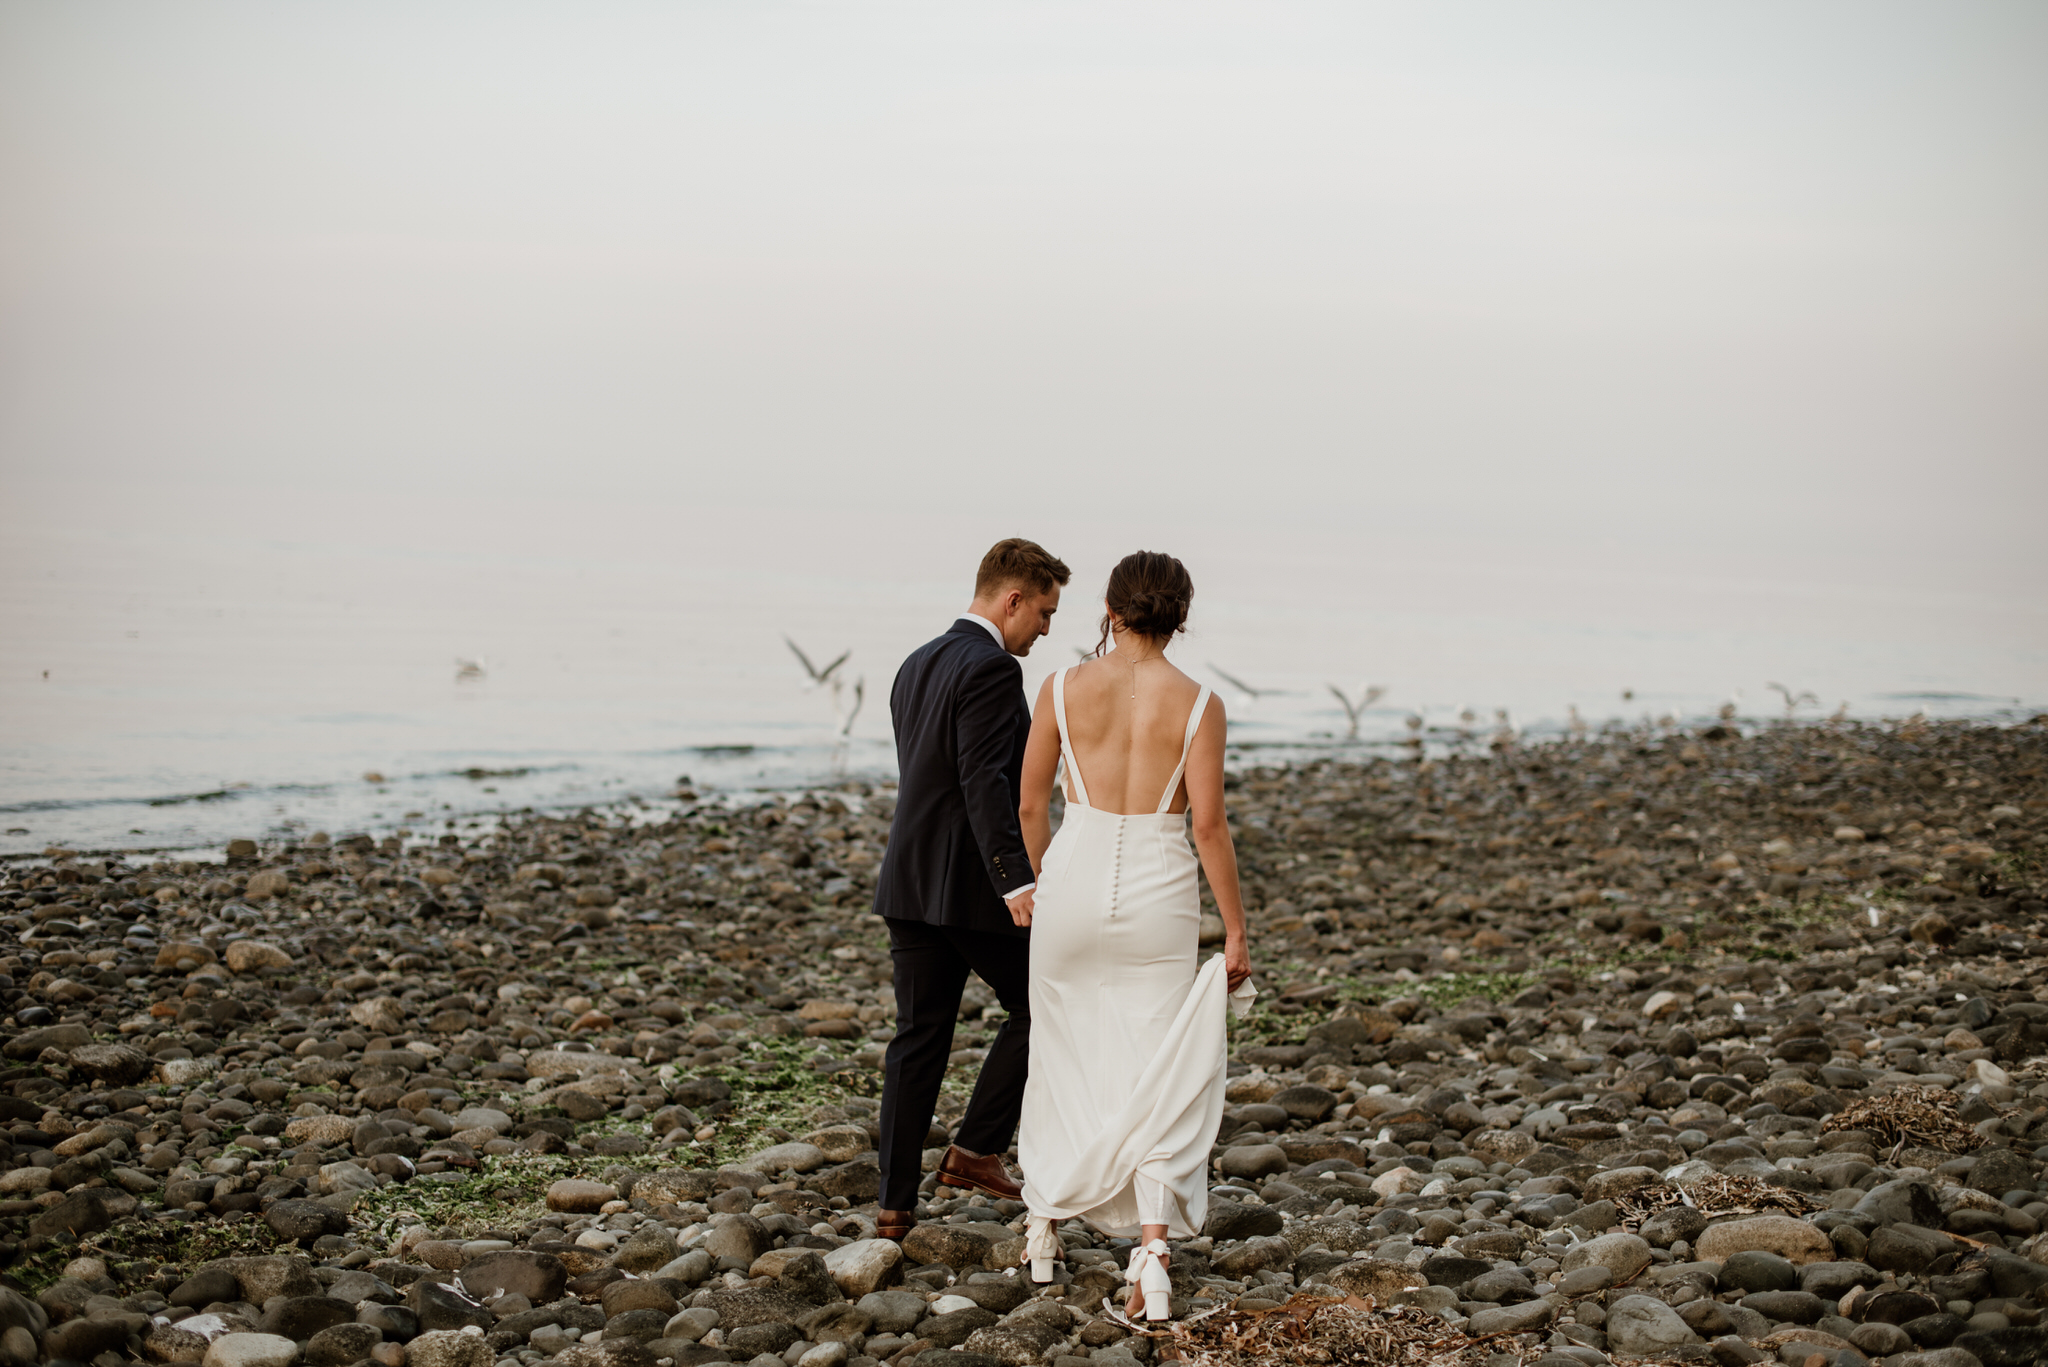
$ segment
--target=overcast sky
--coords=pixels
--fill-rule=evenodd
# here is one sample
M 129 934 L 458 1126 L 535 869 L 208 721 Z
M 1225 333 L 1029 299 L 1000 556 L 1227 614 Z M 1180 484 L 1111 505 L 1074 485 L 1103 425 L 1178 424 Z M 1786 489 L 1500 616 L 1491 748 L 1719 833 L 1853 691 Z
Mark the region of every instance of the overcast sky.
M 301 526 L 353 518 L 370 538 L 422 506 L 523 527 L 626 507 L 604 534 L 673 516 L 888 528 L 880 560 L 907 566 L 922 549 L 899 534 L 926 520 L 953 557 L 1004 525 L 1128 525 L 1134 537 L 1245 535 L 1254 546 L 1462 546 L 1515 561 L 1625 554 L 1640 573 L 1833 574 L 1889 594 L 1928 585 L 2012 609 L 2006 625 L 2040 644 L 2048 566 L 2048 9 L 2037 3 L 1373 4 L 48 4 L 0 3 L 0 468 L 14 520 Z

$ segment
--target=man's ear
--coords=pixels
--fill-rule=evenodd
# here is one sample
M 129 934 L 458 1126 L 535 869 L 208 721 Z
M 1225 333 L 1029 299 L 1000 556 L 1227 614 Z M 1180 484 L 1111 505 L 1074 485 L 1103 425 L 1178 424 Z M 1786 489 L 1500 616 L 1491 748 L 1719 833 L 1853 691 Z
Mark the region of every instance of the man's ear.
M 1003 602 L 1003 608 L 1006 615 L 1014 614 L 1020 608 L 1025 596 L 1020 588 L 1014 588 L 1005 595 Z

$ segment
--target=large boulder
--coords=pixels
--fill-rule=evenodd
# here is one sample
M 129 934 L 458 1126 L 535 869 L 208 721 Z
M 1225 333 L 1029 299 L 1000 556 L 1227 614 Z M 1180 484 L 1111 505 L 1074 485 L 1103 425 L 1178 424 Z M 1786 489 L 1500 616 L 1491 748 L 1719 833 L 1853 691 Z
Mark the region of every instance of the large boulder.
M 278 945 L 258 940 L 242 940 L 229 943 L 225 952 L 225 963 L 231 972 L 239 975 L 289 969 L 294 964 L 291 955 Z
M 632 1199 L 645 1201 L 654 1206 L 705 1201 L 716 1194 L 715 1175 L 705 1170 L 667 1169 L 637 1178 L 632 1189 Z
M 264 1213 L 265 1222 L 281 1241 L 308 1245 L 324 1235 L 345 1233 L 349 1227 L 349 1220 L 346 1214 L 320 1201 L 307 1199 L 286 1198 L 275 1201 Z
M 483 1335 L 458 1332 L 425 1332 L 410 1342 L 405 1349 L 406 1367 L 492 1367 L 496 1357 Z
M 1210 1203 L 1201 1234 L 1219 1243 L 1258 1236 L 1279 1235 L 1286 1224 L 1281 1212 L 1269 1206 L 1252 1206 L 1230 1201 L 1217 1200 Z
M 383 1341 L 383 1332 L 374 1326 L 350 1321 L 324 1329 L 309 1339 L 303 1355 L 308 1367 L 347 1367 L 369 1357 L 372 1350 Z
M 313 1275 L 311 1263 L 306 1258 L 284 1255 L 266 1255 L 216 1260 L 198 1271 L 221 1270 L 235 1278 L 239 1287 L 239 1299 L 259 1307 L 275 1296 L 321 1295 L 323 1288 Z
M 213 1341 L 230 1333 L 253 1332 L 253 1326 L 237 1316 L 218 1314 L 189 1315 L 176 1323 L 156 1325 L 143 1341 L 143 1355 L 155 1363 L 201 1363 Z
M 977 1329 L 960 1345 L 965 1352 L 984 1354 L 1009 1367 L 1037 1367 L 1049 1349 L 1065 1341 L 1066 1331 L 1042 1319 L 1009 1320 Z
M 1985 1367 L 2037 1367 L 2048 1360 L 2048 1326 L 2037 1325 L 2030 1326 L 2015 1325 L 1999 1329 L 1975 1330 L 1963 1334 L 1951 1345 L 1973 1355 Z
M 1621 1298 L 1608 1308 L 1604 1328 L 1610 1348 L 1623 1355 L 1635 1357 L 1662 1356 L 1682 1346 L 1698 1342 L 1698 1337 L 1668 1304 L 1648 1296 L 1632 1295 Z
M 745 1214 L 730 1214 L 717 1217 L 703 1247 L 715 1259 L 730 1257 L 739 1259 L 749 1266 L 773 1245 L 774 1237 L 757 1218 Z
M 1581 1194 L 1584 1200 L 1591 1202 L 1616 1199 L 1661 1181 L 1658 1170 L 1642 1166 L 1630 1166 L 1596 1172 L 1585 1179 Z
M 1734 1253 L 1724 1260 L 1717 1277 L 1718 1289 L 1750 1293 L 1790 1291 L 1801 1286 L 1801 1272 L 1787 1258 L 1758 1248 Z M 1818 1267 L 1826 1264 L 1809 1264 Z
M 299 1341 L 307 1340 L 326 1328 L 354 1321 L 356 1312 L 351 1304 L 323 1295 L 276 1298 L 264 1307 L 262 1317 L 257 1327 L 260 1332 Z
M 611 1260 L 613 1266 L 636 1275 L 646 1275 L 664 1266 L 677 1256 L 677 1247 L 673 1234 L 662 1226 L 650 1223 L 634 1231 L 615 1251 Z
M 230 1333 L 214 1340 L 208 1347 L 202 1360 L 204 1367 L 292 1367 L 299 1354 L 298 1345 L 292 1340 L 274 1335 L 258 1333 Z
M 1283 1267 L 1294 1261 L 1294 1251 L 1284 1238 L 1261 1236 L 1218 1251 L 1211 1260 L 1216 1271 L 1225 1276 L 1239 1279 L 1249 1277 L 1264 1269 Z
M 821 1305 L 842 1300 L 844 1295 L 816 1250 L 803 1249 L 794 1251 L 794 1255 L 785 1260 L 777 1275 L 777 1284 L 781 1289 L 814 1305 Z
M 1695 1243 L 1696 1255 L 1702 1260 L 1723 1261 L 1737 1253 L 1753 1250 L 1776 1254 L 1796 1265 L 1833 1260 L 1835 1256 L 1833 1245 L 1826 1233 L 1806 1221 L 1787 1216 L 1754 1216 L 1713 1225 L 1702 1231 Z
M 618 1198 L 617 1189 L 610 1184 L 580 1179 L 565 1178 L 552 1183 L 545 1194 L 545 1201 L 548 1209 L 559 1213 L 586 1214 L 597 1212 L 602 1206 Z
M 806 1176 L 804 1186 L 827 1197 L 843 1197 L 854 1205 L 876 1200 L 880 1192 L 880 1170 L 877 1158 L 871 1154 L 861 1156 L 836 1166 L 819 1170 Z
M 661 1327 L 665 1329 L 668 1319 L 678 1312 L 678 1306 L 674 1295 L 657 1279 L 625 1278 L 607 1284 L 600 1293 L 600 1302 L 607 1320 L 633 1311 L 646 1310 L 659 1311 L 662 1316 Z
M 1928 1185 L 1900 1178 L 1872 1188 L 1857 1201 L 1852 1213 L 1874 1221 L 1880 1226 L 1907 1224 L 1937 1228 L 1944 1220 L 1938 1199 Z
M 1637 1235 L 1626 1233 L 1611 1233 L 1576 1244 L 1566 1252 L 1560 1266 L 1566 1274 L 1590 1265 L 1599 1265 L 1609 1268 L 1616 1284 L 1628 1282 L 1652 1262 L 1652 1251 L 1649 1243 Z
M 521 1295 L 536 1306 L 559 1300 L 568 1279 L 568 1271 L 560 1258 L 550 1253 L 514 1249 L 486 1253 L 465 1263 L 459 1276 L 463 1287 L 470 1295 L 487 1303 L 509 1294 Z
M 1225 1149 L 1218 1160 L 1218 1167 L 1224 1177 L 1245 1180 L 1253 1180 L 1287 1172 L 1289 1165 L 1286 1154 L 1278 1145 L 1270 1144 L 1242 1145 Z
M 877 1238 L 856 1241 L 831 1250 L 824 1257 L 825 1269 L 846 1296 L 857 1300 L 901 1281 L 903 1254 L 900 1245 L 891 1240 Z
M 1693 1240 L 1707 1225 L 1707 1218 L 1696 1207 L 1680 1205 L 1662 1209 L 1643 1221 L 1638 1232 L 1645 1241 L 1658 1248 L 1668 1248 L 1676 1242 Z
M 928 1303 L 921 1293 L 905 1290 L 888 1290 L 870 1293 L 860 1298 L 857 1306 L 871 1317 L 873 1332 L 880 1334 L 901 1334 L 907 1332 L 927 1315 Z
M 1538 1298 L 1515 1304 L 1498 1306 L 1473 1313 L 1464 1331 L 1475 1338 L 1496 1334 L 1517 1334 L 1537 1331 L 1548 1325 L 1558 1312 L 1558 1303 L 1550 1298 Z
M 93 1044 L 91 1032 L 78 1024 L 60 1024 L 21 1032 L 0 1045 L 0 1054 L 12 1059 L 35 1060 L 47 1047 L 66 1052 Z
M 956 1269 L 977 1268 L 983 1266 L 993 1247 L 993 1241 L 986 1235 L 964 1226 L 929 1223 L 920 1223 L 902 1241 L 903 1254 L 919 1264 L 941 1263 Z
M 97 1192 L 91 1188 L 74 1192 L 55 1205 L 46 1209 L 29 1222 L 28 1231 L 31 1235 L 50 1236 L 64 1233 L 80 1237 L 104 1230 L 113 1224 L 113 1217 Z
M 775 1286 L 742 1288 L 715 1287 L 699 1293 L 706 1307 L 718 1312 L 720 1326 L 727 1329 L 754 1324 L 781 1322 L 794 1324 L 814 1311 L 817 1307 Z
M 993 1312 L 973 1305 L 928 1316 L 917 1328 L 918 1337 L 938 1348 L 954 1348 L 965 1342 L 974 1332 L 997 1322 L 998 1316 Z
M 489 1310 L 454 1286 L 423 1278 L 407 1288 L 405 1307 L 415 1315 L 422 1332 L 457 1331 L 472 1324 L 488 1332 L 495 1321 Z
M 105 1084 L 118 1087 L 129 1086 L 147 1077 L 155 1065 L 151 1057 L 129 1044 L 92 1044 L 71 1050 L 70 1064 Z
M 873 1146 L 865 1127 L 853 1124 L 840 1124 L 826 1127 L 804 1136 L 804 1141 L 818 1147 L 827 1163 L 844 1163 L 872 1150 Z
M 139 1334 L 150 1326 L 148 1316 L 96 1312 L 53 1327 L 43 1339 L 43 1353 L 52 1359 L 88 1362 L 102 1353 L 121 1351 L 131 1335 Z
M 819 1146 L 801 1141 L 776 1144 L 741 1160 L 735 1166 L 742 1170 L 764 1174 L 773 1174 L 785 1171 L 806 1173 L 825 1165 L 826 1155 Z

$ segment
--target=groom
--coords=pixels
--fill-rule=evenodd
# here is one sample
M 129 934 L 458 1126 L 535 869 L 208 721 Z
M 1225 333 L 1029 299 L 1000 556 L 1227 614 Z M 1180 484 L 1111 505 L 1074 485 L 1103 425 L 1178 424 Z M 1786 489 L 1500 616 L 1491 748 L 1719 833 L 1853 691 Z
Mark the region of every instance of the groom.
M 904 661 L 891 692 L 891 710 L 899 755 L 899 792 L 874 903 L 890 932 L 898 1029 L 887 1051 L 881 1114 L 878 1234 L 900 1241 L 914 1225 L 923 1151 L 947 1062 L 966 978 L 971 970 L 992 988 L 1008 1016 L 985 1059 L 972 1097 L 939 1170 L 940 1183 L 1014 1200 L 1021 1192 L 1001 1161 L 1019 1122 L 1028 1060 L 1028 932 L 1035 881 L 1017 819 L 1021 767 L 1031 720 L 1017 661 L 1048 631 L 1069 567 L 1034 543 L 1014 538 L 999 542 L 983 557 L 968 613 Z

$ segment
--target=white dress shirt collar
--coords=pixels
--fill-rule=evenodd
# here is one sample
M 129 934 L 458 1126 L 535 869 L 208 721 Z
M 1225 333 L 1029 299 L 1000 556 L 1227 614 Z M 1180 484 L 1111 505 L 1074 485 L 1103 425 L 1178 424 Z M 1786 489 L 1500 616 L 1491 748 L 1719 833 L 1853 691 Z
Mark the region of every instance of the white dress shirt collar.
M 988 631 L 996 641 L 1000 645 L 1007 651 L 1007 646 L 1000 629 L 996 624 L 984 617 L 970 612 L 962 614 L 959 620 L 974 623 Z

